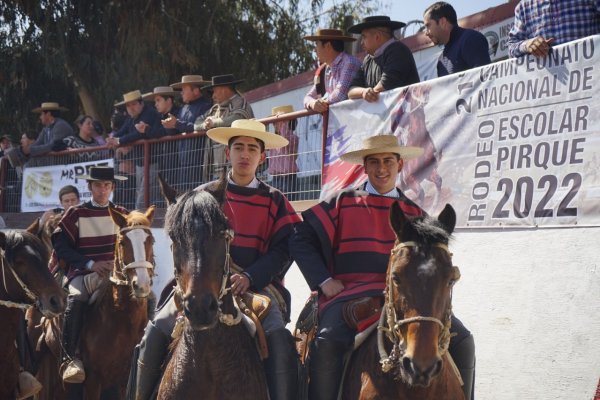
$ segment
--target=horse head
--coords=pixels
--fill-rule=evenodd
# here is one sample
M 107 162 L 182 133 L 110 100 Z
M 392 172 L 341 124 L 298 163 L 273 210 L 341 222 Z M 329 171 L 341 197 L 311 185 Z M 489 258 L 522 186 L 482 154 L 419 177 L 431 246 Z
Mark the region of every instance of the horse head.
M 55 317 L 64 311 L 66 303 L 66 296 L 59 284 L 55 281 L 47 267 L 49 255 L 48 251 L 42 242 L 32 233 L 25 231 L 12 231 L 0 232 L 0 265 L 2 282 L 0 289 L 3 298 L 1 305 L 25 309 L 34 306 L 38 307 L 41 313 L 48 318 Z
M 145 213 L 134 211 L 128 214 L 124 214 L 113 208 L 108 208 L 113 221 L 119 228 L 115 245 L 115 265 L 110 280 L 117 285 L 130 285 L 132 291 L 136 297 L 141 298 L 147 297 L 151 291 L 154 266 L 154 256 L 153 249 L 154 239 L 151 229 L 151 224 L 154 216 L 155 206 L 150 206 Z
M 381 318 L 388 325 L 384 330 L 393 345 L 389 358 L 382 354 L 382 368 L 386 371 L 394 370 L 397 378 L 401 379 L 410 385 L 428 386 L 433 378 L 442 370 L 442 358 L 447 351 L 450 338 L 451 298 L 453 284 L 461 277 L 458 267 L 453 266 L 451 256 L 447 246 L 456 221 L 455 210 L 448 204 L 437 219 L 432 217 L 421 217 L 410 219 L 405 216 L 398 204 L 394 202 L 390 214 L 390 223 L 398 239 L 392 251 L 387 271 L 386 298 L 385 310 Z
M 229 227 L 226 217 L 216 196 L 223 200 L 226 181 L 222 178 L 220 183 L 204 190 L 192 191 L 182 194 L 174 203 L 170 202 L 165 218 L 165 229 L 171 240 L 175 271 L 178 286 L 177 290 L 185 316 L 194 330 L 211 329 L 225 316 L 221 310 L 227 291 L 230 264 L 229 245 L 233 238 L 233 234 Z

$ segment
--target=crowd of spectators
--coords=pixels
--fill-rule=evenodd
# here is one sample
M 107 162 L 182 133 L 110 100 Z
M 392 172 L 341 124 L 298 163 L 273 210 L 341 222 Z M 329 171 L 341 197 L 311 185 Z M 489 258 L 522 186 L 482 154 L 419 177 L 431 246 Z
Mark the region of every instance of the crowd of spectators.
M 234 120 L 255 118 L 252 108 L 236 87 L 244 80 L 226 73 L 206 80 L 200 75 L 184 75 L 178 83 L 156 87 L 145 95 L 138 89 L 124 94 L 122 101 L 116 103 L 109 134 L 105 134 L 102 124 L 91 115 L 81 115 L 72 125 L 60 116 L 67 109 L 55 102 L 45 102 L 31 111 L 38 114 L 42 127 L 40 134 L 23 133 L 20 146 L 13 144 L 7 135 L 0 140 L 0 157 L 5 157 L 20 178 L 23 168 L 47 165 L 57 161 L 68 163 L 99 160 L 114 157 L 117 171 L 132 178 L 123 190 L 136 190 L 132 207 L 141 208 L 146 204 L 144 188 L 149 183 L 149 204 L 160 201 L 157 179 L 159 173 L 180 191 L 191 189 L 218 176 L 221 168 L 226 164 L 224 146 L 213 144 L 200 134 L 190 139 L 152 145 L 148 169 L 143 146 L 132 144 L 139 141 L 202 132 L 215 127 L 228 127 Z M 303 39 L 313 42 L 320 66 L 315 72 L 313 84 L 302 100 L 306 109 L 324 113 L 331 104 L 348 99 L 363 99 L 368 102 L 377 102 L 381 92 L 416 83 L 420 80 L 415 61 L 409 48 L 395 37 L 395 31 L 405 26 L 403 22 L 391 20 L 388 16 L 370 16 L 349 28 L 348 32 L 360 36 L 360 43 L 365 55 L 362 61 L 344 51 L 344 45 L 357 39 L 338 29 L 321 29 Z M 583 0 L 552 2 L 545 0 L 523 0 L 516 6 L 514 26 L 510 33 L 509 56 L 533 55 L 540 58 L 551 52 L 551 46 L 600 32 L 600 12 L 596 2 Z M 437 76 L 447 75 L 490 63 L 487 40 L 480 32 L 458 26 L 455 9 L 447 2 L 437 2 L 424 9 L 425 35 L 436 45 L 444 47 L 437 61 Z M 268 170 L 272 184 L 286 192 L 294 199 L 297 188 L 297 163 L 298 139 L 295 132 L 297 120 L 273 124 L 274 131 L 290 141 L 290 147 L 272 154 Z M 272 109 L 274 114 L 293 111 L 293 107 L 286 105 Z M 557 25 L 555 15 L 571 16 Z M 52 150 L 68 158 L 53 159 Z M 105 146 L 95 151 L 80 150 Z M 120 204 L 130 204 L 123 197 Z

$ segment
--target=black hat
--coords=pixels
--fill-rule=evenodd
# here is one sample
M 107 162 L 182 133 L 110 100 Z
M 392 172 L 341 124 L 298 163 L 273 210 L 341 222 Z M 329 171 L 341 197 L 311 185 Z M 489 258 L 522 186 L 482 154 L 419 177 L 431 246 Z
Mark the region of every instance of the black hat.
M 235 78 L 233 74 L 227 74 L 225 75 L 221 75 L 213 76 L 211 80 L 212 80 L 212 84 L 205 86 L 203 86 L 202 89 L 209 89 L 213 87 L 222 86 L 235 86 L 235 85 L 244 81 L 243 79 L 237 80 Z
M 397 21 L 393 21 L 387 16 L 371 16 L 365 18 L 358 24 L 351 26 L 348 30 L 349 33 L 360 34 L 364 29 L 376 27 L 387 27 L 393 30 L 397 30 L 407 25 L 402 22 Z
M 75 177 L 79 179 L 84 179 L 88 181 L 113 181 L 118 180 L 120 181 L 127 180 L 127 177 L 114 174 L 114 167 L 96 166 L 92 166 L 89 170 L 89 175 L 80 175 Z

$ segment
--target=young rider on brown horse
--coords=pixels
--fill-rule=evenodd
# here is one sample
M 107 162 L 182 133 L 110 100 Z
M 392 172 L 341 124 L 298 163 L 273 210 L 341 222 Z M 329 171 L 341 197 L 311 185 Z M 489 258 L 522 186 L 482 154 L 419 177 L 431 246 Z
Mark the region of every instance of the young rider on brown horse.
M 290 295 L 280 282 L 291 262 L 288 250 L 288 239 L 299 218 L 281 191 L 267 185 L 256 178 L 256 170 L 265 159 L 265 149 L 279 148 L 288 144 L 286 139 L 267 131 L 261 122 L 250 120 L 237 120 L 228 128 L 216 128 L 208 131 L 208 136 L 216 142 L 227 145 L 226 155 L 233 169 L 229 172 L 224 211 L 235 234 L 231 247 L 231 258 L 244 272 L 231 275 L 231 287 L 235 296 L 249 289 L 271 297 L 272 306 L 262 323 L 266 334 L 269 356 L 265 361 L 265 366 L 270 396 L 273 400 L 291 399 L 297 397 L 297 359 L 292 338 L 285 325 L 289 318 Z M 141 342 L 137 367 L 135 388 L 129 387 L 129 393 L 135 392 L 135 399 L 146 400 L 152 395 L 161 375 L 161 366 L 166 356 L 177 313 L 172 297 L 158 313 L 155 320 L 149 322 Z M 263 288 L 272 283 L 284 297 L 288 316 L 281 312 L 277 298 Z
M 395 236 L 389 225 L 389 208 L 396 201 L 407 216 L 419 216 L 424 214 L 423 210 L 404 195 L 395 185 L 404 162 L 422 154 L 422 149 L 415 147 L 402 147 L 394 135 L 380 135 L 366 139 L 361 150 L 349 152 L 341 156 L 343 161 L 363 165 L 369 180 L 360 188 L 343 190 L 309 209 L 303 213 L 304 222 L 296 226 L 296 232 L 290 243 L 290 251 L 311 289 L 320 291 L 318 329 L 310 350 L 310 368 L 309 400 L 325 399 L 336 400 L 342 375 L 344 355 L 353 344 L 357 331 L 346 323 L 343 315 L 344 307 L 350 300 L 365 297 L 382 297 L 390 252 L 394 244 Z M 460 371 L 465 384 L 465 398 L 470 400 L 474 376 L 474 341 L 469 331 L 453 315 L 451 331 L 458 334 L 450 342 L 450 351 Z
M 91 167 L 88 175 L 78 176 L 77 179 L 86 179 L 92 196 L 91 200 L 80 205 L 72 207 L 66 211 L 53 237 L 54 254 L 52 258 L 50 267 L 54 269 L 58 268 L 57 261 L 63 259 L 66 263 L 66 275 L 69 280 L 69 292 L 64 318 L 61 341 L 63 353 L 60 372 L 65 383 L 81 383 L 86 379 L 82 361 L 76 358 L 77 346 L 88 301 L 90 296 L 108 276 L 113 269 L 116 234 L 118 229 L 110 217 L 108 207 L 113 207 L 123 213 L 128 213 L 125 209 L 110 202 L 109 198 L 115 187 L 115 181 L 128 179 L 114 174 L 113 167 Z

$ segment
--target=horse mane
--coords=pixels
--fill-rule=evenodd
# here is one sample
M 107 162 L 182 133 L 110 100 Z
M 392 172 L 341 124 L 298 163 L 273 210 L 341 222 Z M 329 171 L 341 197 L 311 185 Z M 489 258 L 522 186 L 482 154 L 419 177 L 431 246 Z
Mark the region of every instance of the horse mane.
M 28 245 L 32 247 L 34 251 L 42 256 L 42 260 L 48 260 L 49 254 L 45 245 L 35 235 L 23 230 L 9 230 L 4 232 L 5 239 L 4 242 L 4 255 L 7 262 L 12 263 L 15 255 L 14 251 L 17 247 Z
M 414 217 L 412 220 L 403 227 L 402 238 L 403 241 L 415 241 L 429 246 L 437 243 L 448 244 L 452 237 L 451 233 L 449 233 L 446 226 L 436 218 L 429 216 Z
M 210 193 L 200 190 L 200 191 L 188 191 L 178 198 L 176 203 L 168 207 L 165 217 L 164 227 L 166 232 L 172 240 L 184 243 L 190 243 L 200 238 L 211 237 L 228 228 L 228 222 L 216 199 Z M 202 232 L 198 232 L 199 228 Z

